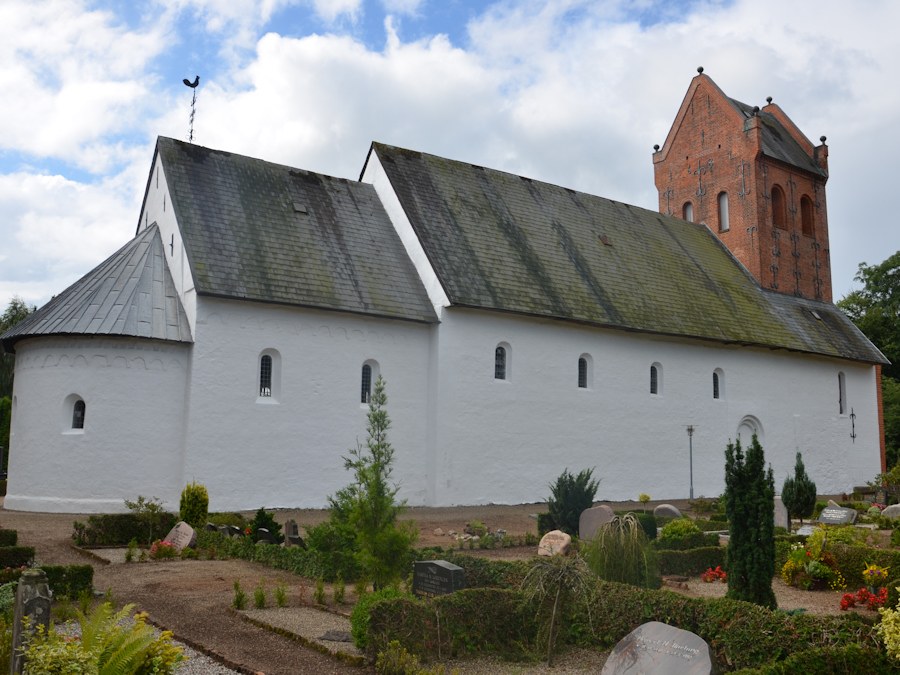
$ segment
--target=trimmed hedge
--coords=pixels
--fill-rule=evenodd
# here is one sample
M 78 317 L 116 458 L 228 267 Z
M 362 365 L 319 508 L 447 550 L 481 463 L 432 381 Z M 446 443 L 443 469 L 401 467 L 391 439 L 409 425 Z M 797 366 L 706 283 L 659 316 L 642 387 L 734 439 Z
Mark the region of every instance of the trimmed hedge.
M 29 565 L 33 562 L 35 554 L 35 547 L 17 546 L 10 546 L 8 547 L 0 547 L 0 569 L 7 568 L 16 568 L 25 565 Z
M 835 559 L 838 569 L 845 579 L 849 588 L 865 586 L 870 585 L 861 575 L 866 567 L 866 563 L 878 565 L 884 567 L 890 567 L 892 573 L 900 572 L 900 551 L 888 549 L 877 549 L 868 547 L 840 545 L 836 544 L 828 547 Z
M 687 550 L 701 548 L 714 547 L 719 545 L 719 534 L 714 534 L 701 532 L 681 537 L 661 538 L 657 538 L 654 542 L 653 546 L 658 550 Z
M 145 522 L 132 513 L 108 514 L 90 516 L 86 525 L 77 521 L 73 524 L 74 530 L 72 537 L 76 544 L 91 546 L 116 545 L 124 546 L 133 540 L 150 544 L 150 531 Z M 161 513 L 153 529 L 152 540 L 163 538 L 177 523 L 177 517 L 170 513 Z
M 874 654 L 878 653 L 878 643 L 872 621 L 855 614 L 823 617 L 800 614 L 791 616 L 770 611 L 758 606 L 734 600 L 691 598 L 666 591 L 645 590 L 622 584 L 598 581 L 588 596 L 579 596 L 573 606 L 564 608 L 560 625 L 560 641 L 592 649 L 609 649 L 636 627 L 649 621 L 661 621 L 695 633 L 708 643 L 722 673 L 741 668 L 755 668 L 785 660 L 795 654 L 796 663 L 810 663 L 814 657 L 802 653 L 823 648 L 844 648 L 855 645 Z M 525 601 L 524 592 L 494 589 L 470 589 L 430 600 L 384 600 L 372 606 L 369 630 L 370 648 L 376 651 L 394 639 L 411 652 L 432 657 L 438 656 L 438 633 L 442 655 L 470 653 L 505 653 L 522 656 L 534 648 L 536 606 Z
M 9 547 L 17 545 L 17 530 L 0 529 L 0 547 Z
M 72 599 L 84 591 L 92 592 L 94 569 L 91 564 L 85 565 L 72 565 L 68 566 L 50 565 L 40 566 L 47 576 L 49 588 L 55 596 L 66 596 Z
M 684 550 L 664 550 L 658 551 L 660 574 L 667 575 L 698 576 L 710 568 L 714 568 L 725 564 L 726 547 L 717 546 Z
M 437 551 L 436 549 L 424 549 L 419 552 L 417 560 L 434 560 L 441 559 L 465 569 L 466 589 L 481 588 L 519 588 L 530 566 L 528 562 L 521 560 L 508 561 L 476 557 L 460 552 Z
M 738 671 L 733 675 L 858 675 L 864 673 L 868 675 L 896 675 L 900 670 L 885 652 L 852 644 L 845 647 L 823 647 L 793 654 L 781 662 L 764 666 L 757 669 L 743 669 Z
M 658 527 L 657 518 L 651 513 L 646 513 L 631 511 L 615 511 L 615 515 L 623 516 L 631 513 L 637 520 L 641 526 L 649 540 L 656 539 Z

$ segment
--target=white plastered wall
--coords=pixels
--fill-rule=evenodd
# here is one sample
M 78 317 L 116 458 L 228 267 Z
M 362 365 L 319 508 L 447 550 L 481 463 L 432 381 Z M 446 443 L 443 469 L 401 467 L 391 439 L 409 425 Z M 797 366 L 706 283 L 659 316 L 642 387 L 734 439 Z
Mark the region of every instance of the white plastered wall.
M 9 481 L 4 507 L 13 510 L 78 513 L 125 512 L 124 499 L 155 496 L 167 501 L 167 508 L 177 508 L 183 447 L 184 397 L 190 346 L 129 338 L 51 337 L 25 340 L 16 345 L 15 393 L 16 406 L 10 442 Z M 72 429 L 72 401 L 77 397 L 86 403 L 84 430 Z
M 687 498 L 690 487 L 687 424 L 697 425 L 693 440 L 694 495 L 716 496 L 724 490 L 724 449 L 746 415 L 760 421 L 766 461 L 773 466 L 777 490 L 793 468 L 796 450 L 802 451 L 808 473 L 822 493 L 841 493 L 872 478 L 881 470 L 874 368 L 868 365 L 773 350 L 733 347 L 703 341 L 663 339 L 632 333 L 451 307 L 444 311 L 434 360 L 438 365 L 436 428 L 429 438 L 430 463 L 435 467 L 433 504 L 528 503 L 548 498 L 548 484 L 567 468 L 575 472 L 592 466 L 601 480 L 599 499 L 628 500 L 645 491 L 655 499 Z M 845 372 L 849 401 L 856 415 L 856 442 L 851 438 L 851 418 L 838 414 L 838 372 Z M 510 380 L 494 380 L 494 352 L 500 342 L 510 345 Z M 593 388 L 577 388 L 577 361 L 585 353 L 593 360 Z M 661 396 L 650 395 L 650 366 L 661 364 Z M 713 400 L 712 374 L 717 367 L 723 372 L 722 399 Z
M 368 407 L 361 403 L 361 374 L 364 361 L 375 361 L 387 384 L 388 410 L 392 424 L 389 439 L 395 449 L 393 480 L 401 482 L 400 498 L 408 498 L 411 504 L 426 503 L 425 454 L 429 325 L 342 313 L 199 297 L 193 359 L 190 414 L 183 482 L 195 480 L 208 486 L 211 510 L 287 507 L 314 508 L 327 506 L 327 497 L 353 481 L 342 460 L 358 440 L 365 444 Z M 264 350 L 274 350 L 280 358 L 280 386 L 274 400 L 259 397 L 259 357 Z
M 193 278 L 182 237 L 172 205 L 171 197 L 161 159 L 157 155 L 153 165 L 149 184 L 139 223 L 139 229 L 144 229 L 156 222 L 159 228 L 173 282 L 182 302 L 192 333 L 195 333 L 197 296 Z

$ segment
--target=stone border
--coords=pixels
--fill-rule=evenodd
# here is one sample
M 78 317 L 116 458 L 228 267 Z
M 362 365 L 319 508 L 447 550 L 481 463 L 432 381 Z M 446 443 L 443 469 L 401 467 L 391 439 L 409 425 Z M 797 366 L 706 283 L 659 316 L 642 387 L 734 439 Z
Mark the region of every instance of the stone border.
M 88 549 L 79 547 L 79 546 L 73 544 L 71 548 L 78 553 L 88 557 L 95 561 L 101 563 L 99 564 L 107 565 L 111 564 L 111 561 L 99 555 Z
M 239 617 L 244 621 L 253 625 L 294 641 L 304 646 L 315 650 L 321 653 L 341 660 L 351 665 L 359 667 L 368 667 L 374 665 L 374 661 L 370 659 L 353 655 L 337 650 L 332 651 L 325 646 L 284 629 L 270 625 L 252 618 L 243 613 L 228 607 L 227 612 Z

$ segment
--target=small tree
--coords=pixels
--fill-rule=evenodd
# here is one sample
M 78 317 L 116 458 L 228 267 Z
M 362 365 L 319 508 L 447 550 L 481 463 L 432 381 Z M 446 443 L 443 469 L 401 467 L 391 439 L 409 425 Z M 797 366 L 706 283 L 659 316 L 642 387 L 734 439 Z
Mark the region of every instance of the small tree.
M 763 450 L 755 433 L 745 456 L 742 451 L 739 438 L 734 444 L 729 443 L 726 450 L 725 482 L 726 486 L 724 497 L 726 514 L 730 525 L 730 540 L 726 552 L 725 567 L 727 575 L 728 589 L 726 597 L 754 603 L 772 609 L 776 609 L 777 603 L 771 586 L 775 569 L 774 520 L 774 480 L 771 466 L 766 473 Z
M 592 476 L 593 469 L 585 469 L 575 476 L 565 469 L 554 484 L 550 484 L 551 496 L 548 500 L 548 511 L 557 528 L 570 535 L 577 536 L 581 513 L 591 507 L 599 485 L 599 479 L 593 481 Z
M 398 526 L 397 519 L 406 504 L 405 500 L 397 503 L 396 496 L 400 486 L 389 484 L 394 451 L 386 436 L 391 423 L 384 407 L 387 402 L 384 379 L 379 377 L 370 400 L 367 426 L 368 438 L 365 446 L 359 443 L 345 459 L 345 468 L 354 472 L 355 482 L 338 492 L 330 501 L 333 521 L 350 524 L 355 532 L 358 549 L 357 557 L 364 572 L 373 583 L 375 590 L 379 590 L 396 581 L 406 570 L 410 552 L 418 533 L 411 521 Z
M 807 476 L 800 452 L 797 452 L 794 476 L 785 478 L 782 490 L 782 500 L 789 513 L 788 521 L 790 524 L 790 516 L 795 515 L 801 519 L 811 517 L 814 512 L 816 499 L 816 484 Z
M 179 507 L 179 515 L 180 519 L 195 528 L 199 528 L 204 525 L 208 518 L 208 512 L 209 498 L 207 490 L 204 485 L 193 482 L 186 485 L 181 495 Z
M 153 531 L 155 525 L 158 530 L 161 519 L 165 513 L 163 506 L 163 502 L 157 497 L 146 499 L 142 496 L 138 496 L 137 500 L 133 502 L 126 499 L 124 502 L 126 506 L 137 519 L 148 528 L 148 543 L 153 541 Z

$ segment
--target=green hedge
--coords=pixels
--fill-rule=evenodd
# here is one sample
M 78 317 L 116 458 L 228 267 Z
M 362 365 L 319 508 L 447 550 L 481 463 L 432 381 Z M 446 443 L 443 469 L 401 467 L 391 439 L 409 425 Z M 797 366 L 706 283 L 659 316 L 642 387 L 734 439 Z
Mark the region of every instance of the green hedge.
M 25 565 L 29 565 L 33 562 L 36 550 L 32 547 L 18 546 L 0 547 L 0 569 L 9 568 L 16 568 Z
M 623 516 L 630 513 L 637 519 L 649 540 L 656 539 L 658 527 L 657 518 L 651 513 L 646 513 L 631 511 L 615 511 L 615 515 Z
M 660 621 L 696 633 L 708 643 L 721 673 L 741 668 L 755 668 L 785 660 L 796 653 L 795 662 L 809 663 L 801 653 L 826 647 L 846 648 L 852 644 L 879 654 L 873 623 L 856 614 L 821 617 L 806 614 L 790 615 L 773 612 L 752 604 L 724 599 L 691 598 L 666 591 L 645 590 L 621 584 L 598 581 L 590 593 L 577 598 L 574 605 L 565 607 L 560 625 L 560 641 L 586 648 L 609 650 L 636 627 L 650 621 Z M 497 589 L 472 589 L 430 600 L 385 600 L 371 606 L 370 645 L 376 651 L 395 639 L 411 652 L 432 657 L 438 656 L 438 629 L 441 655 L 471 653 L 504 653 L 525 657 L 534 648 L 536 631 L 534 619 L 537 607 L 525 601 L 523 592 Z
M 0 547 L 9 547 L 17 545 L 17 530 L 0 529 Z
M 687 550 L 700 548 L 715 547 L 719 545 L 719 534 L 705 533 L 701 532 L 681 537 L 659 538 L 654 541 L 654 547 L 658 550 Z
M 757 669 L 741 669 L 733 675 L 896 675 L 900 670 L 885 652 L 852 644 L 845 647 L 833 647 L 827 646 L 793 654 L 781 662 L 764 666 Z
M 726 547 L 715 546 L 717 547 L 698 548 L 684 551 L 674 550 L 663 550 L 656 552 L 659 559 L 660 574 L 667 575 L 698 576 L 710 568 L 724 565 L 725 559 Z
M 114 514 L 93 515 L 89 517 L 87 524 L 77 522 L 73 524 L 74 530 L 72 537 L 76 544 L 91 546 L 114 545 L 124 546 L 133 540 L 150 544 L 150 530 L 144 522 L 132 513 Z M 152 540 L 164 538 L 177 522 L 177 518 L 174 514 L 162 513 L 153 527 L 152 534 Z
M 858 588 L 869 583 L 863 579 L 861 572 L 866 568 L 866 563 L 878 565 L 884 567 L 889 567 L 891 575 L 900 573 L 900 551 L 889 549 L 877 549 L 869 547 L 838 545 L 836 544 L 828 547 L 835 559 L 838 569 L 845 579 L 849 589 Z
M 703 532 L 714 532 L 728 531 L 729 529 L 727 522 L 699 519 L 695 519 L 694 524 Z
M 423 549 L 418 553 L 417 560 L 444 560 L 465 569 L 466 588 L 519 588 L 530 566 L 528 562 L 523 560 L 496 560 L 468 555 L 461 552 L 438 551 L 433 549 Z
M 94 569 L 91 564 L 83 565 L 57 566 L 48 565 L 40 566 L 47 576 L 49 588 L 55 596 L 66 596 L 70 598 L 75 598 L 83 591 L 93 592 Z
M 711 514 L 708 519 L 712 522 L 727 523 L 727 515 L 723 513 L 716 514 Z

